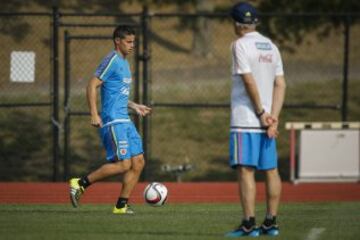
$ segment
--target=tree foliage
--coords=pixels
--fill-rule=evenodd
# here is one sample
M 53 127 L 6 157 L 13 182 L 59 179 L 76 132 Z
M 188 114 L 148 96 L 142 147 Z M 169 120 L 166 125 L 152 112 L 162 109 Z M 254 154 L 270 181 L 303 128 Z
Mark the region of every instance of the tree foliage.
M 307 33 L 316 32 L 318 37 L 320 40 L 328 36 L 333 31 L 337 31 L 342 28 L 344 24 L 348 23 L 351 24 L 355 23 L 355 19 L 350 17 L 360 13 L 360 1 L 350 0 L 346 1 L 340 0 L 319 0 L 315 1 L 311 0 L 294 1 L 290 0 L 263 0 L 259 3 L 258 8 L 261 13 L 272 13 L 272 16 L 263 14 L 261 25 L 262 30 L 270 37 L 278 41 L 284 45 L 286 41 L 290 40 L 298 44 L 302 42 Z M 278 17 L 274 17 L 277 13 Z
M 319 39 L 329 36 L 332 31 L 340 30 L 346 20 L 353 24 L 357 19 L 350 19 L 343 14 L 350 13 L 360 14 L 360 1 L 354 0 L 303 0 L 299 1 L 289 0 L 256 0 L 248 2 L 253 3 L 259 10 L 263 14 L 262 18 L 261 31 L 284 46 L 289 41 L 297 43 L 301 43 L 307 33 L 317 32 Z M 0 2 L 1 12 L 12 12 L 23 11 L 32 6 L 36 6 L 50 10 L 53 5 L 57 5 L 62 10 L 70 10 L 76 12 L 111 12 L 124 13 L 128 11 L 123 8 L 123 3 L 143 5 L 150 5 L 154 10 L 154 6 L 172 6 L 177 7 L 178 11 L 182 12 L 222 11 L 227 12 L 236 1 L 230 0 L 226 1 L 204 0 L 126 0 L 122 1 L 114 0 L 91 0 L 93 1 L 79 0 L 66 1 L 58 0 L 34 0 L 30 1 L 14 0 Z M 203 55 L 210 51 L 210 42 L 205 39 L 211 39 L 211 27 L 207 21 L 199 18 L 186 19 L 182 18 L 178 26 L 178 30 L 185 28 L 191 28 L 194 33 L 194 38 L 193 47 L 199 55 Z M 0 33 L 12 36 L 15 40 L 19 41 L 24 38 L 26 34 L 30 32 L 31 28 L 29 24 L 20 19 L 10 18 L 3 18 L 0 22 Z M 165 41 L 154 33 L 151 34 L 155 35 L 155 41 L 159 39 L 164 42 Z M 305 15 L 300 15 L 300 13 L 308 13 Z M 202 49 L 201 50 L 201 46 L 206 46 Z M 16 29 L 21 31 L 12 31 Z M 271 17 L 268 13 L 272 13 Z

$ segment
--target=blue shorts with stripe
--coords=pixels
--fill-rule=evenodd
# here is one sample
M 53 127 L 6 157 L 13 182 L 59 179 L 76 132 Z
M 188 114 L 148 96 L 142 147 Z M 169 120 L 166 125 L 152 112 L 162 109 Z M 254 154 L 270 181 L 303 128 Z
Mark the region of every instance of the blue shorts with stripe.
M 235 168 L 240 165 L 245 166 L 253 167 L 259 170 L 267 170 L 277 168 L 277 161 L 276 140 L 273 138 L 269 138 L 265 132 L 231 132 L 229 145 L 230 155 L 229 163 L 232 168 Z
M 132 122 L 127 122 L 123 123 L 118 123 L 106 126 L 100 129 L 100 135 L 104 146 L 106 150 L 106 158 L 108 161 L 112 161 L 129 159 L 134 156 L 141 154 L 143 154 L 143 149 L 142 142 L 141 138 Z

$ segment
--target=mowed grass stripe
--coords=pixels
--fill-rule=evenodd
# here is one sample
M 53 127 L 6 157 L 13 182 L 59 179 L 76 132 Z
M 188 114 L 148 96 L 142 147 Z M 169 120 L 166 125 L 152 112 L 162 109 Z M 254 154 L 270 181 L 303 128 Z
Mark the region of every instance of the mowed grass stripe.
M 0 235 L 2 239 L 84 239 L 88 240 L 95 239 L 152 239 L 156 240 L 169 239 L 224 239 L 224 233 L 233 229 L 240 223 L 241 215 L 241 209 L 239 204 L 169 204 L 163 207 L 156 208 L 145 205 L 134 205 L 133 207 L 136 212 L 135 216 L 118 216 L 111 213 L 112 205 L 84 205 L 77 209 L 73 209 L 70 205 L 0 205 Z M 320 234 L 317 239 L 335 240 L 340 239 L 357 239 L 360 234 L 360 202 L 340 202 L 338 203 L 321 203 L 283 204 L 280 209 L 279 222 L 281 233 L 276 239 L 306 239 L 313 228 L 327 229 Z M 260 204 L 257 208 L 257 221 L 259 225 L 264 215 L 265 206 Z M 268 239 L 268 237 L 261 237 L 258 239 Z

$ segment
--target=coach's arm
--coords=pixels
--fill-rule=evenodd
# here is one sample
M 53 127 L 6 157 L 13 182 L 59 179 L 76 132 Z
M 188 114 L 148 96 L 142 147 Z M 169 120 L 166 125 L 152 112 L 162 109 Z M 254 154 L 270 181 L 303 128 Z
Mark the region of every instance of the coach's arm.
M 275 118 L 275 122 L 268 128 L 267 133 L 269 137 L 277 137 L 278 133 L 278 120 L 284 101 L 286 88 L 286 84 L 284 76 L 280 75 L 275 77 L 273 93 L 272 107 L 271 111 L 271 115 L 274 120 Z
M 272 104 L 271 115 L 276 119 L 278 119 L 279 116 L 283 105 L 285 96 L 286 84 L 284 76 L 276 76 L 274 83 L 273 96 L 273 100 Z
M 97 104 L 97 89 L 102 83 L 102 82 L 99 78 L 95 77 L 93 77 L 89 82 L 87 86 L 87 92 L 86 90 L 87 96 L 87 100 L 91 116 L 91 125 L 95 127 L 102 127 L 102 123 L 101 118 L 98 113 Z

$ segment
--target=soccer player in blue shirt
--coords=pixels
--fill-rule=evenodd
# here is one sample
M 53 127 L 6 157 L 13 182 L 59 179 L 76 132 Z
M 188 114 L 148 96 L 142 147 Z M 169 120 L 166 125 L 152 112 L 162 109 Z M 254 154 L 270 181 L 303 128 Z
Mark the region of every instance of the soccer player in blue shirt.
M 141 116 L 145 116 L 151 113 L 151 108 L 146 106 L 129 101 L 130 88 L 132 80 L 129 64 L 126 58 L 133 50 L 135 42 L 135 30 L 129 26 L 121 25 L 114 30 L 113 39 L 115 49 L 104 58 L 96 70 L 95 75 L 89 82 L 87 88 L 87 98 L 91 116 L 91 125 L 100 129 L 101 138 L 106 151 L 107 162 L 99 168 L 87 175 L 80 178 L 72 178 L 70 181 L 70 198 L 73 206 L 78 208 L 80 197 L 84 192 L 86 188 L 92 184 L 105 178 L 119 174 L 123 174 L 123 184 L 119 198 L 113 210 L 113 214 L 134 214 L 133 210 L 128 206 L 128 200 L 137 182 L 145 164 L 143 153 L 142 140 L 130 118 L 128 112 L 128 107 L 132 109 Z M 101 88 L 101 115 L 98 114 L 97 104 L 97 88 Z

